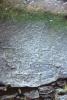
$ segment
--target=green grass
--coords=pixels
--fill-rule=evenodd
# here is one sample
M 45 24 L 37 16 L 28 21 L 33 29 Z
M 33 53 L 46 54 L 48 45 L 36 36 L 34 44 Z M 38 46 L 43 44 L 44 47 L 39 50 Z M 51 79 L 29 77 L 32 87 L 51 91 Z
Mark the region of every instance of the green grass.
M 65 15 L 63 15 L 53 14 L 49 12 L 40 11 L 36 12 L 34 11 L 30 11 L 30 12 L 25 9 L 19 10 L 21 9 L 15 9 L 9 6 L 7 9 L 4 5 L 3 8 L 1 4 L 0 6 L 0 20 L 5 21 L 9 20 L 14 21 L 19 21 L 17 22 L 26 21 L 42 21 L 46 22 L 46 24 L 50 27 L 52 27 L 56 29 L 63 28 L 67 28 L 67 20 L 65 20 L 63 16 Z

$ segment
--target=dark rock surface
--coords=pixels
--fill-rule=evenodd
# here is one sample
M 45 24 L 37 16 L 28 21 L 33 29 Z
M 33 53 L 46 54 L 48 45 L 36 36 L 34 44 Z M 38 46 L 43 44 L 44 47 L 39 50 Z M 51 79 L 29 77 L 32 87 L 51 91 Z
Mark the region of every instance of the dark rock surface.
M 42 85 L 38 87 L 13 87 L 6 85 L 8 86 L 0 86 L 0 100 L 66 100 L 67 98 L 67 79 L 58 79 L 58 80 L 49 84 Z

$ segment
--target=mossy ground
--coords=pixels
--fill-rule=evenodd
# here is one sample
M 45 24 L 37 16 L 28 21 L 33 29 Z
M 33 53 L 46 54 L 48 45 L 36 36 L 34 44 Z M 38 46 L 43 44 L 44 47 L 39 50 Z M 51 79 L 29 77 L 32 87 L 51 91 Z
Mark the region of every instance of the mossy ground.
M 33 11 L 27 11 L 27 9 L 24 9 L 26 8 L 19 10 L 21 9 L 16 9 L 9 6 L 9 7 L 2 6 L 2 4 L 0 4 L 0 20 L 4 21 L 8 20 L 15 21 L 20 21 L 18 22 L 23 21 L 43 21 L 47 23 L 49 27 L 54 27 L 52 28 L 58 29 L 64 27 L 62 28 L 67 28 L 67 21 L 65 18 L 64 20 L 64 15 L 60 14 L 62 15 L 55 14 L 49 13 L 51 12 L 37 11 L 39 12 Z

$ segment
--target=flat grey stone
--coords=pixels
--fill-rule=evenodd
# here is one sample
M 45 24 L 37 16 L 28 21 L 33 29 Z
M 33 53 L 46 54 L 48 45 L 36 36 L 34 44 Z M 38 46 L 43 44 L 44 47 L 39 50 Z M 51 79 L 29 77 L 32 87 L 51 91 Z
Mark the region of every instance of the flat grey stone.
M 39 21 L 41 22 L 33 22 L 16 24 L 14 23 L 1 23 L 0 26 L 0 81 L 4 82 L 6 84 L 10 84 L 13 86 L 21 86 L 19 87 L 27 86 L 34 87 L 39 86 L 45 84 L 47 84 L 56 80 L 63 75 L 64 75 L 65 78 L 67 74 L 67 30 L 60 30 L 56 31 L 52 29 L 51 29 L 45 24 L 47 23 Z

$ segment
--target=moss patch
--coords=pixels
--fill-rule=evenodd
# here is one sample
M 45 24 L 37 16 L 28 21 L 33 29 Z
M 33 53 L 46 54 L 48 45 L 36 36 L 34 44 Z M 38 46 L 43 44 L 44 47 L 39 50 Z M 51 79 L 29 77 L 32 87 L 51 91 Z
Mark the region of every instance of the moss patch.
M 9 6 L 9 7 L 2 6 L 2 4 L 0 4 L 0 20 L 4 21 L 8 20 L 21 22 L 19 21 L 42 21 L 46 22 L 46 24 L 50 27 L 52 27 L 56 29 L 63 28 L 67 28 L 67 20 L 65 20 L 63 16 L 65 15 L 63 15 L 53 14 L 49 12 L 39 11 L 38 12 L 32 11 L 27 11 L 25 8 L 21 10 L 19 9 L 15 9 Z

